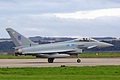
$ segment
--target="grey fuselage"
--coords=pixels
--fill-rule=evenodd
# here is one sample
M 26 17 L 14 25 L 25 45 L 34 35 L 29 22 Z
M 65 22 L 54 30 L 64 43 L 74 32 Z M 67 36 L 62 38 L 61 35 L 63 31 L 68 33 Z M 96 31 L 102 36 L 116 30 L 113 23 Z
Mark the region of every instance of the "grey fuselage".
M 41 54 L 39 53 L 43 54 L 47 54 L 50 53 L 48 54 L 53 53 L 71 53 L 69 54 L 74 53 L 72 54 L 77 53 L 82 53 L 83 48 L 84 49 L 87 49 L 97 47 L 101 47 L 99 48 L 104 47 L 112 46 L 112 45 L 107 43 L 101 42 L 94 40 L 85 41 L 77 40 L 70 40 L 72 41 L 59 42 L 57 43 L 43 44 L 32 46 L 27 47 L 22 49 L 22 53 L 25 54 Z

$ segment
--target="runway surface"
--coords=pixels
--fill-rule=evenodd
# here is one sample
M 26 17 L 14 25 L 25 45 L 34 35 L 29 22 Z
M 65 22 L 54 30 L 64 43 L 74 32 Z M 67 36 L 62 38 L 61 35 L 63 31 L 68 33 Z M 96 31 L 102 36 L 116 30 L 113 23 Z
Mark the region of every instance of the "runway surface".
M 80 63 L 78 63 L 76 62 L 77 58 L 61 58 L 59 59 L 55 59 L 54 63 L 49 63 L 48 64 L 47 59 L 0 59 L 0 67 L 60 67 L 61 65 L 70 66 L 91 66 L 106 65 L 120 65 L 120 58 L 81 58 L 82 62 Z

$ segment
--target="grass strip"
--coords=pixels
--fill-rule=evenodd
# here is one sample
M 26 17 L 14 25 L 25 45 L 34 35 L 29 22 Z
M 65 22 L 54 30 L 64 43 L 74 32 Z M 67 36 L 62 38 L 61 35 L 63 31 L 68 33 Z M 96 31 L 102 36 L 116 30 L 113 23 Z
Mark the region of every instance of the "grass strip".
M 86 66 L 84 67 L 53 67 L 37 68 L 38 67 L 34 68 L 0 68 L 0 80 L 62 80 L 60 79 L 65 80 L 119 80 L 120 78 L 120 66 Z
M 84 54 L 79 54 L 80 58 L 119 58 L 120 57 L 120 53 L 82 53 Z M 35 59 L 37 57 L 33 56 L 22 56 L 24 55 L 20 56 L 16 56 L 8 55 L 2 55 L 1 53 L 0 58 L 1 59 Z M 77 58 L 77 56 L 70 56 L 70 58 Z

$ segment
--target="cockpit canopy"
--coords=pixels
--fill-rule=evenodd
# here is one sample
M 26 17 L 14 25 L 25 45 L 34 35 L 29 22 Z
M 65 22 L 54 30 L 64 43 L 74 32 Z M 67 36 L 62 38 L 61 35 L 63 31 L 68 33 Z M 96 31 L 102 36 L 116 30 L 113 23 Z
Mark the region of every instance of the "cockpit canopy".
M 99 42 L 97 40 L 90 38 L 79 38 L 74 40 L 77 42 Z

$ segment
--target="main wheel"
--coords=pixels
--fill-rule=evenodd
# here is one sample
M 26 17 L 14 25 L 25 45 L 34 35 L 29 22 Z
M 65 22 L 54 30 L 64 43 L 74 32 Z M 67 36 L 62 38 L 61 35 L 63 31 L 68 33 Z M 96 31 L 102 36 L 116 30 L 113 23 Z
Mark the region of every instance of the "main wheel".
M 82 61 L 79 59 L 77 59 L 77 62 L 80 63 Z
M 54 58 L 48 58 L 48 63 L 53 63 L 54 62 Z

